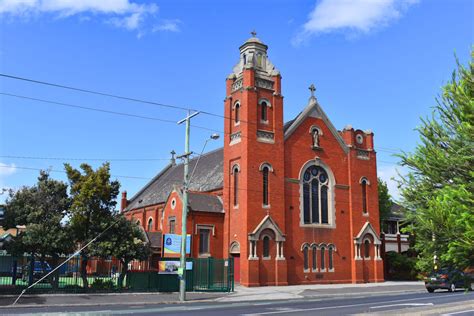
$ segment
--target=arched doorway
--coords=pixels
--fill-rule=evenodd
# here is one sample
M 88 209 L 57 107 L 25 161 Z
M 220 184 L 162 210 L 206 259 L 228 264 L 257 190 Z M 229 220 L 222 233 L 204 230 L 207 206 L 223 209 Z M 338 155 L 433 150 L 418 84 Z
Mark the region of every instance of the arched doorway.
M 234 263 L 234 282 L 236 283 L 240 283 L 240 244 L 236 241 L 234 241 L 230 246 L 230 252 L 229 250 L 230 255 L 233 259 Z

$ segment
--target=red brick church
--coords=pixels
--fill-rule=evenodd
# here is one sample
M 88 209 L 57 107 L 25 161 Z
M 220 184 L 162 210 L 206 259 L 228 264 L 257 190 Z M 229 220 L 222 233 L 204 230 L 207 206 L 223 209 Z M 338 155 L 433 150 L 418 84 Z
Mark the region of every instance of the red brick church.
M 210 257 L 221 258 L 234 257 L 236 280 L 246 286 L 322 283 L 383 282 L 383 263 L 381 259 L 376 159 L 372 132 L 346 126 L 341 132 L 334 127 L 314 96 L 314 86 L 310 86 L 311 94 L 308 103 L 295 118 L 285 123 L 283 119 L 283 99 L 280 73 L 268 58 L 266 45 L 254 36 L 240 46 L 240 59 L 226 80 L 226 93 L 224 105 L 224 147 L 201 156 L 190 185 L 187 226 L 192 238 L 191 252 L 193 257 Z M 122 196 L 122 209 L 128 218 L 137 220 L 148 234 L 156 251 L 160 252 L 162 233 L 180 233 L 182 202 L 183 165 L 175 162 L 173 151 L 171 162 L 131 199 L 127 200 L 126 191 Z M 190 170 L 194 169 L 197 159 L 190 160 Z

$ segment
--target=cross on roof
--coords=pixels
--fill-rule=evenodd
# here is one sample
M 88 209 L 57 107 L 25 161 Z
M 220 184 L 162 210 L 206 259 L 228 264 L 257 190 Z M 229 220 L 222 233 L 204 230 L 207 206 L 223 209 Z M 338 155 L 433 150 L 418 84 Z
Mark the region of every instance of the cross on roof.
M 309 88 L 308 88 L 311 92 L 311 97 L 314 97 L 314 93 L 316 90 L 316 86 L 315 88 L 314 84 L 311 84 Z
M 250 34 L 254 37 L 256 37 L 257 34 L 255 30 L 253 30 Z

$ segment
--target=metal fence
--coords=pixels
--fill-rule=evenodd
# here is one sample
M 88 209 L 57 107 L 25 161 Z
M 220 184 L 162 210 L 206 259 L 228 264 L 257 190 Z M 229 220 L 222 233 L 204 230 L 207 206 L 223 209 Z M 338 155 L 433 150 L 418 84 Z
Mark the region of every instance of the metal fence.
M 179 290 L 179 280 L 176 271 L 172 269 L 165 270 L 166 262 L 169 269 L 177 259 L 166 259 L 160 258 L 158 262 L 154 261 L 133 261 L 128 266 L 128 272 L 124 278 L 123 287 L 118 286 L 122 265 L 118 259 L 89 258 L 87 265 L 87 279 L 88 285 L 86 289 L 80 272 L 81 258 L 78 256 L 73 258 L 62 266 L 58 270 L 27 291 L 34 293 L 63 292 L 79 293 L 84 292 L 144 291 L 174 292 Z M 19 293 L 30 285 L 34 283 L 49 272 L 55 267 L 52 258 L 46 258 L 43 262 L 36 257 L 34 261 L 30 256 L 14 257 L 7 255 L 0 255 L 0 293 Z M 186 274 L 187 286 L 187 291 L 233 291 L 234 287 L 233 276 L 233 260 L 208 258 L 203 259 L 187 258 L 189 269 Z M 59 263 L 65 262 L 66 258 L 60 258 Z

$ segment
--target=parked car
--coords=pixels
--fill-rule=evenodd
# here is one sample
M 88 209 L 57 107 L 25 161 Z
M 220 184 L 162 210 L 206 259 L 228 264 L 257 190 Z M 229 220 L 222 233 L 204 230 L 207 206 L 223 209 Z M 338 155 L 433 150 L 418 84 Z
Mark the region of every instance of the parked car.
M 470 277 L 461 271 L 453 269 L 444 268 L 437 271 L 432 272 L 425 280 L 425 286 L 428 292 L 432 293 L 437 289 L 446 289 L 450 292 L 454 292 L 458 288 L 462 288 L 472 290 L 471 283 L 472 281 Z
M 34 263 L 33 276 L 33 281 L 37 281 L 38 280 L 47 274 L 52 270 L 51 266 L 46 262 L 35 261 Z M 29 277 L 30 268 L 30 264 L 26 264 L 28 265 L 23 266 L 23 269 L 22 280 L 26 282 L 28 281 Z M 44 263 L 44 271 L 43 269 L 43 265 Z

